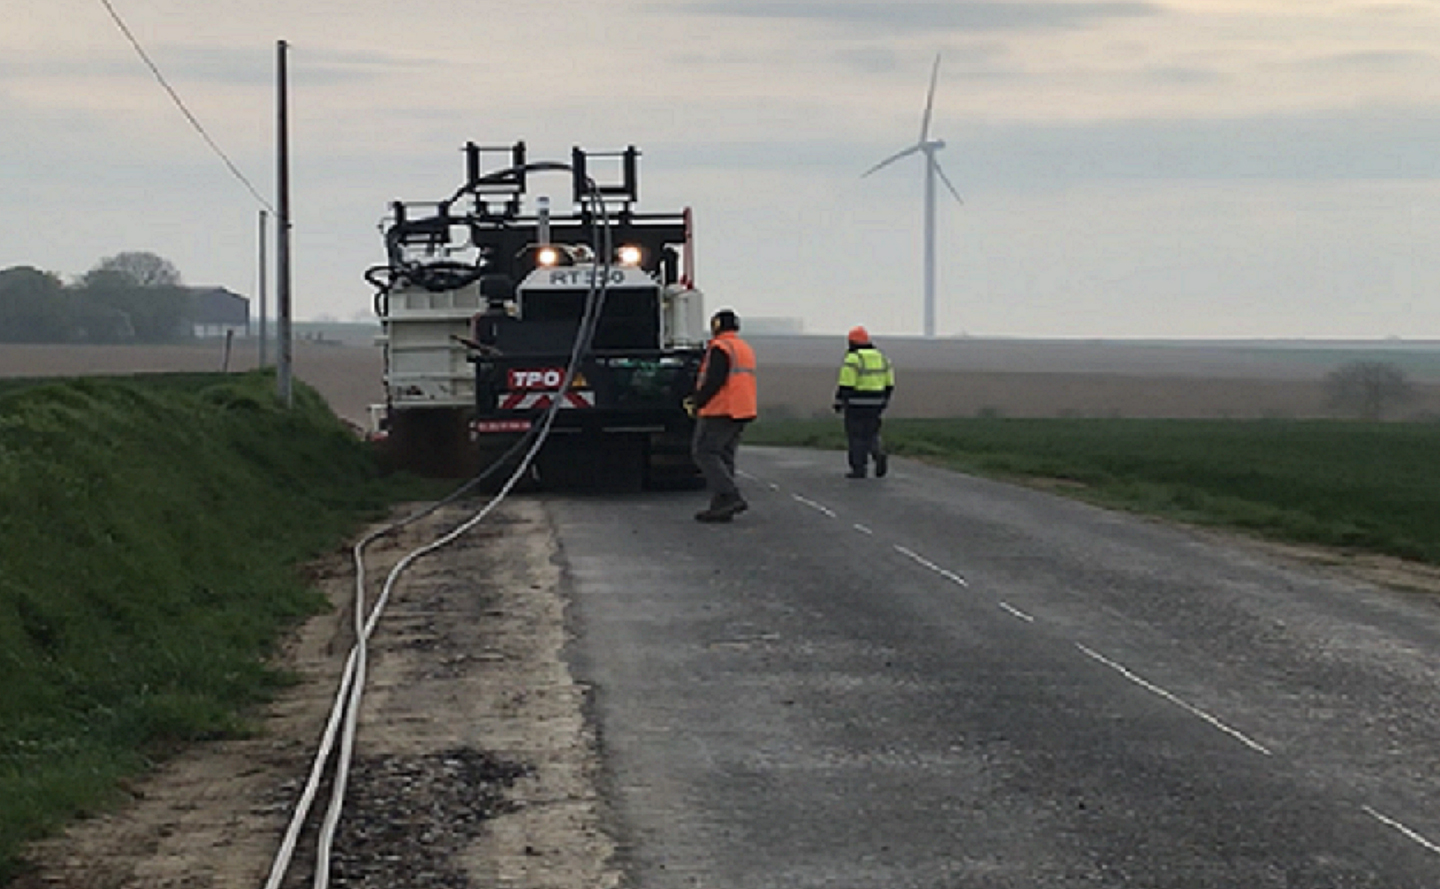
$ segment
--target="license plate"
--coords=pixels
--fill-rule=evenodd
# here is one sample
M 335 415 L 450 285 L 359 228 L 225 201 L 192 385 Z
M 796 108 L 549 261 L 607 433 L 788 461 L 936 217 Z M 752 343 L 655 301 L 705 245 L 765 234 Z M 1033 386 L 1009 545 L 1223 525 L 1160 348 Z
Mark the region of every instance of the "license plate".
M 482 434 L 495 433 L 527 432 L 531 427 L 532 423 L 527 419 L 517 419 L 515 420 L 499 420 L 477 421 L 473 424 L 475 431 Z

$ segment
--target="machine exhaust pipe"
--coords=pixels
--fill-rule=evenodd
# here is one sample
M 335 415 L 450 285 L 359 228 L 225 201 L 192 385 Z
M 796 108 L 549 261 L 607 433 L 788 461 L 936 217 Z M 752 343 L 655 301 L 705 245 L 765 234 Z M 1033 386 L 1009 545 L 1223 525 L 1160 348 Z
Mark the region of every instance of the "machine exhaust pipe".
M 537 241 L 539 245 L 548 245 L 550 241 L 550 200 L 548 196 L 538 196 L 536 200 L 537 214 Z

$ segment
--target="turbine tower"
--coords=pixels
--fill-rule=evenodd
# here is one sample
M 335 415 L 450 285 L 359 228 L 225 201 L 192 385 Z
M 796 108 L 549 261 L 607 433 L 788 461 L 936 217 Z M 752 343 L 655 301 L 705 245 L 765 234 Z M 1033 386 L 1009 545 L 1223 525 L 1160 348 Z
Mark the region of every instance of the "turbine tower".
M 929 132 L 940 59 L 937 53 L 933 66 L 919 140 L 914 144 L 883 160 L 861 175 L 864 178 L 901 159 L 916 153 L 924 153 L 926 168 L 924 202 L 924 335 L 932 339 L 935 335 L 936 310 L 935 295 L 935 261 L 936 179 L 941 180 L 960 204 L 964 203 L 958 191 L 938 163 L 936 155 L 946 144 L 943 140 L 930 138 Z

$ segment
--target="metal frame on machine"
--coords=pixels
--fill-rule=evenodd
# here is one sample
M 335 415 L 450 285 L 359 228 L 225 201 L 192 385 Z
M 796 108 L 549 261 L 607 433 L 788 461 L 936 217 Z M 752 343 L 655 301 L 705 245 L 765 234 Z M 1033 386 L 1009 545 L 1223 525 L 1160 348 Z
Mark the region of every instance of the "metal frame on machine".
M 540 245 L 542 228 L 548 233 L 546 244 L 587 245 L 593 242 L 598 219 L 592 200 L 604 201 L 612 245 L 635 245 L 642 249 L 639 266 L 662 283 L 693 284 L 693 250 L 689 210 L 676 214 L 641 214 L 631 208 L 638 199 L 638 150 L 632 146 L 621 152 L 587 152 L 575 146 L 571 156 L 572 199 L 577 210 L 570 214 L 521 215 L 521 199 L 528 191 L 529 173 L 538 167 L 527 162 L 524 141 L 508 147 L 480 146 L 472 142 L 466 144 L 466 183 L 448 200 L 435 203 L 393 202 L 386 240 L 391 270 L 402 270 L 415 261 L 405 257 L 409 251 L 443 258 L 471 246 L 479 253 L 473 263 L 454 262 L 454 267 L 469 265 L 477 273 L 502 275 L 518 282 L 536 267 L 535 251 Z M 593 160 L 620 159 L 619 180 L 592 183 Z M 455 205 L 468 195 L 472 199 L 469 208 L 457 214 Z M 465 230 L 470 244 L 455 243 L 456 228 Z M 496 154 L 504 159 L 498 164 L 492 163 Z

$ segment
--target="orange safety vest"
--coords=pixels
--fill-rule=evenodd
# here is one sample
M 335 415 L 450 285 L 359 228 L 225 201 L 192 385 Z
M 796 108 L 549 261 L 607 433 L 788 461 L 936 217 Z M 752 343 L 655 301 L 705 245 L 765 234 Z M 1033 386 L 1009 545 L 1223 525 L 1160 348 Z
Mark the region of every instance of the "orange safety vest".
M 730 365 L 730 375 L 718 392 L 698 412 L 700 416 L 724 416 L 736 419 L 753 419 L 758 415 L 757 404 L 756 362 L 753 350 L 733 331 L 723 331 L 711 341 L 711 348 L 721 349 L 728 354 Z M 705 379 L 710 353 L 708 349 L 700 369 L 700 379 Z

